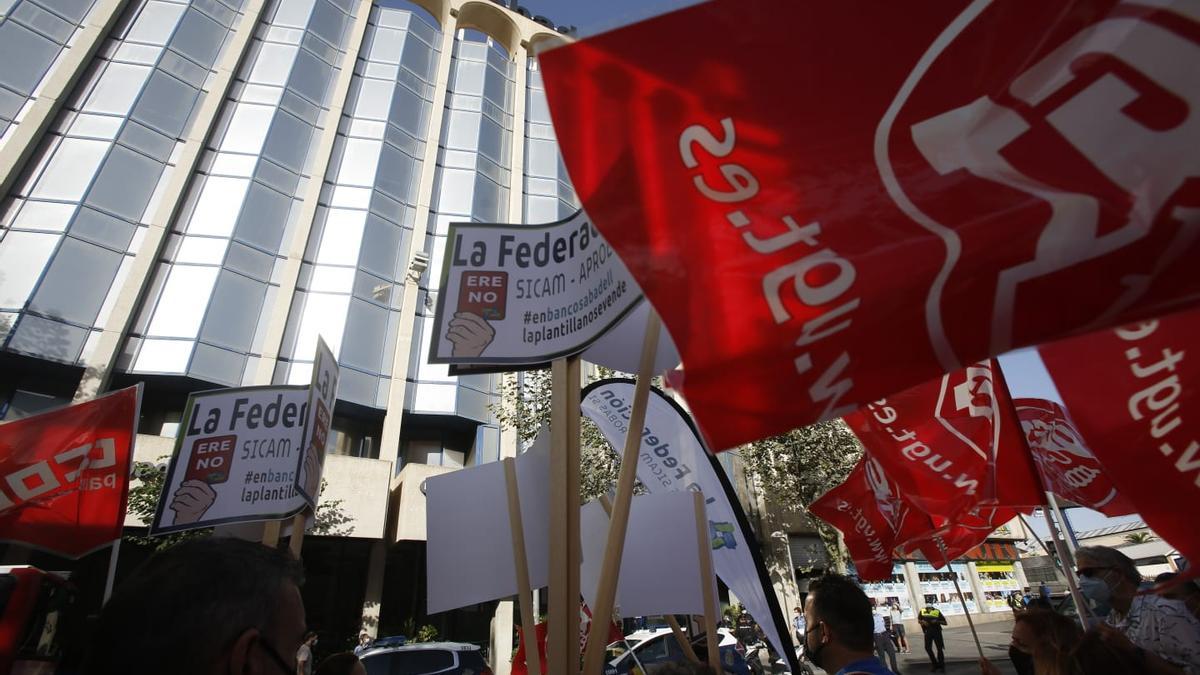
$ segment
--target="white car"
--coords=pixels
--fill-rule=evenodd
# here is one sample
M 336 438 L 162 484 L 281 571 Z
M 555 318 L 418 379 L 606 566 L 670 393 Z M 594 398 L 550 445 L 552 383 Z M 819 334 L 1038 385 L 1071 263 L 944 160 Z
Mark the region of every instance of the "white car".
M 635 631 L 627 636 L 625 643 L 616 642 L 608 646 L 608 666 L 606 673 L 622 673 L 644 674 L 653 673 L 654 666 L 659 663 L 683 661 L 686 657 L 668 627 Z M 723 672 L 741 675 L 749 675 L 750 671 L 744 659 L 744 648 L 736 637 L 727 629 L 721 628 L 717 630 L 720 637 L 718 646 Z M 706 658 L 706 644 L 704 634 L 691 640 L 692 648 L 701 659 Z

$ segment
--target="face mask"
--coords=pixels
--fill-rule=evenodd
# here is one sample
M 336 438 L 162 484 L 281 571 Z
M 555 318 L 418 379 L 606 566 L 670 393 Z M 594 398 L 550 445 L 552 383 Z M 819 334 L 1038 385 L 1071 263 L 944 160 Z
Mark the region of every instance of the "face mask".
M 818 627 L 823 635 L 824 629 L 823 624 L 819 624 L 815 627 L 808 631 L 805 637 L 806 647 L 806 657 L 820 668 L 824 669 L 820 656 L 826 646 L 819 641 L 814 647 L 808 637 L 814 635 Z
M 1111 598 L 1111 588 L 1104 579 L 1096 577 L 1079 577 L 1079 589 L 1081 593 L 1088 602 L 1093 613 L 1100 618 L 1106 617 L 1111 610 L 1110 602 Z
M 1014 646 L 1010 646 L 1009 651 L 1009 657 L 1019 675 L 1035 675 L 1033 656 L 1020 650 Z

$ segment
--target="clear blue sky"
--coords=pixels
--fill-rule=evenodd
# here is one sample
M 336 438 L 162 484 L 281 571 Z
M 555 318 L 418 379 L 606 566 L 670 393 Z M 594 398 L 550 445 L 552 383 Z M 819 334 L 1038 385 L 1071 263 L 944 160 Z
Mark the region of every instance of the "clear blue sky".
M 578 29 L 577 37 L 584 37 L 632 23 L 686 6 L 696 4 L 702 0 L 518 0 L 520 5 L 527 8 L 532 14 L 545 16 L 559 25 L 575 25 Z

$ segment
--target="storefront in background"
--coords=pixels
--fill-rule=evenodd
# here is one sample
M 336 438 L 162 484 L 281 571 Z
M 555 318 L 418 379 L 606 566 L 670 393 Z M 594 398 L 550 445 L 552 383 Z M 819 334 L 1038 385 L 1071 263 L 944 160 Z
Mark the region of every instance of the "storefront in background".
M 968 611 L 972 613 L 978 612 L 970 581 L 968 565 L 964 562 L 953 562 L 949 567 L 937 570 L 925 560 L 913 563 L 918 574 L 920 592 L 924 605 L 936 607 L 945 615 L 963 614 L 962 604 L 958 598 L 952 576 L 956 574 Z
M 881 605 L 899 605 L 904 619 L 911 619 L 916 617 L 916 610 L 913 605 L 906 576 L 905 564 L 901 563 L 894 563 L 891 577 L 883 581 L 863 583 L 863 590 L 872 601 L 873 605 L 877 607 Z
M 1008 562 L 980 562 L 975 565 L 980 587 L 983 594 L 988 611 L 999 611 L 1009 609 L 1008 598 L 1012 592 L 1022 591 L 1022 586 L 1017 576 L 1014 563 Z

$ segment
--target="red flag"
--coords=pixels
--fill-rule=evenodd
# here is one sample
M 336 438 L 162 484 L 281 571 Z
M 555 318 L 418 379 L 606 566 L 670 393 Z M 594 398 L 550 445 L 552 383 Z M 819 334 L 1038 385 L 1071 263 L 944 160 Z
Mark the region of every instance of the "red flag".
M 1126 498 L 1152 529 L 1192 561 L 1200 561 L 1200 531 L 1191 515 L 1200 501 L 1200 357 L 1190 350 L 1200 344 L 1200 311 L 1189 311 L 1134 325 L 1108 330 L 1041 346 L 1038 351 L 1063 400 L 1070 417 L 1119 493 Z
M 1027 444 L 1046 489 L 1064 498 L 1112 517 L 1135 513 L 1136 509 L 1117 490 L 1060 405 L 1048 400 L 1024 398 L 1014 402 Z
M 916 507 L 936 518 L 956 522 L 964 513 L 980 506 L 1035 506 L 1045 501 L 1027 454 L 1004 382 L 990 359 L 878 401 L 844 419 L 865 447 L 868 454 L 879 462 L 901 491 Z
M 891 576 L 893 552 L 897 545 L 909 539 L 932 531 L 932 524 L 928 515 L 914 508 L 888 479 L 882 467 L 865 454 L 843 483 L 828 492 L 810 505 L 808 510 L 842 532 L 848 549 L 860 577 L 865 580 L 880 580 Z
M 13 541 L 77 558 L 119 538 L 123 526 L 140 389 L 132 387 L 96 399 L 0 425 L 0 474 L 7 477 L 0 485 L 0 539 Z
M 556 134 L 575 189 L 588 212 L 658 310 L 678 345 L 687 373 L 676 380 L 713 448 L 722 449 L 853 411 L 863 404 L 992 355 L 1069 334 L 1160 314 L 1200 298 L 1200 279 L 1191 263 L 1200 252 L 1193 230 L 1198 219 L 1200 160 L 1200 99 L 1191 65 L 1200 62 L 1200 21 L 1188 2 L 1119 5 L 1115 0 L 881 3 L 714 0 L 549 51 L 540 60 Z
M 954 522 L 942 520 L 940 526 L 935 530 L 901 542 L 900 548 L 907 552 L 921 551 L 924 558 L 936 568 L 944 567 L 982 543 L 997 529 L 1018 515 L 1019 510 L 1006 507 L 980 507 L 967 513 L 961 514 Z

